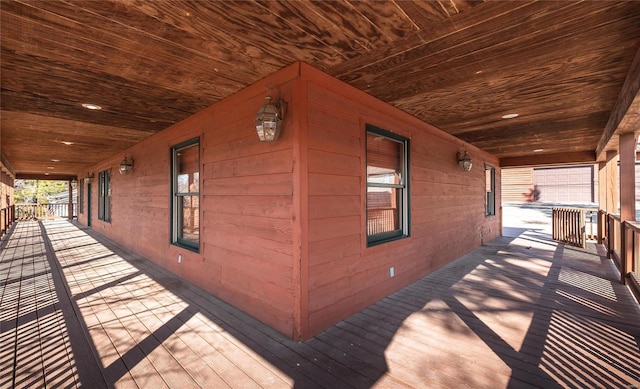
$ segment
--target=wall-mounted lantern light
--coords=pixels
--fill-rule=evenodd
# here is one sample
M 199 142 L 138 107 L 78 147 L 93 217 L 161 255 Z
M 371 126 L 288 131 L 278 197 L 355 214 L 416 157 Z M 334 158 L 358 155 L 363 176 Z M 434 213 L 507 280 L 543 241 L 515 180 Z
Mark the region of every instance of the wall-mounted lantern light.
M 284 102 L 279 99 L 275 104 L 271 102 L 272 98 L 269 94 L 265 98 L 265 102 L 256 115 L 255 124 L 257 133 L 261 142 L 275 142 L 278 138 L 280 134 L 284 117 Z
M 127 175 L 131 172 L 133 165 L 133 159 L 128 159 L 126 154 L 124 158 L 121 162 L 119 166 L 119 173 L 122 175 Z
M 87 172 L 84 178 L 84 181 L 88 184 L 90 184 L 91 183 L 94 176 L 92 172 Z
M 471 171 L 472 167 L 472 162 L 471 158 L 467 152 L 466 150 L 463 154 L 459 152 L 458 152 L 457 156 L 459 165 L 461 169 L 467 172 Z

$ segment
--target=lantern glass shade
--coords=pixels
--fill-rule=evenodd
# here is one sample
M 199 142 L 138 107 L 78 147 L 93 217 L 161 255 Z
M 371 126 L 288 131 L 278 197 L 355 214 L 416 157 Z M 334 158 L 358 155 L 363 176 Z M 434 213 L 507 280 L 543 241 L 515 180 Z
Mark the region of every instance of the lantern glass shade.
M 255 124 L 257 133 L 261 142 L 275 142 L 278 138 L 280 134 L 283 120 L 282 104 L 280 101 L 276 104 L 271 103 L 271 96 L 265 96 L 265 102 L 256 115 Z
M 92 181 L 93 177 L 93 173 L 87 173 L 84 178 L 85 183 L 90 184 Z
M 463 155 L 460 154 L 462 153 L 458 153 L 458 162 L 462 170 L 466 171 L 467 172 L 471 171 L 472 167 L 472 162 L 471 158 L 466 151 L 465 151 Z
M 125 157 L 122 161 L 119 166 L 119 173 L 122 175 L 127 175 L 131 172 L 133 164 L 133 160 L 131 159 L 127 159 L 126 155 Z

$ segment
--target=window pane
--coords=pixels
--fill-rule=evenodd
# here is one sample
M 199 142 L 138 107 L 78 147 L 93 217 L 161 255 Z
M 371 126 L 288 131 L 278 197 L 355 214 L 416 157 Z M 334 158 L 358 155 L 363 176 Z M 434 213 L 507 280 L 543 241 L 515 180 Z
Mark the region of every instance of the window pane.
M 491 167 L 486 167 L 485 170 L 486 197 L 486 215 L 489 216 L 495 215 L 495 168 Z
M 189 175 L 187 174 L 182 174 L 178 176 L 177 181 L 177 192 L 180 193 L 188 193 L 189 191 Z
M 199 196 L 178 196 L 177 202 L 178 224 L 177 234 L 179 239 L 191 242 L 197 246 L 199 242 Z
M 366 180 L 367 198 L 366 204 L 367 240 L 368 245 L 373 245 L 409 236 L 408 162 L 409 140 L 371 125 L 367 125 L 366 140 L 366 160 L 367 176 Z
M 105 221 L 110 221 L 110 198 L 111 194 L 110 179 L 110 172 L 106 170 L 99 173 L 98 192 L 98 219 Z
M 100 172 L 98 176 L 99 180 L 98 181 L 98 219 L 100 220 L 104 220 L 104 176 L 103 172 Z
M 372 235 L 401 230 L 401 215 L 400 211 L 402 204 L 402 190 L 394 188 L 387 188 L 367 187 L 367 234 Z
M 177 151 L 176 155 L 177 183 L 177 193 L 195 193 L 199 192 L 199 145 L 197 144 Z
M 79 182 L 79 187 L 78 185 L 79 191 L 79 199 L 78 204 L 79 212 L 80 214 L 84 214 L 84 181 L 82 178 Z
M 172 197 L 171 243 L 191 250 L 199 251 L 199 157 L 199 141 L 197 138 L 172 148 Z
M 485 169 L 485 178 L 486 192 L 488 193 L 493 191 L 493 168 L 489 167 Z
M 400 142 L 372 133 L 367 133 L 367 180 L 369 183 L 386 184 L 402 184 L 403 151 L 404 145 Z

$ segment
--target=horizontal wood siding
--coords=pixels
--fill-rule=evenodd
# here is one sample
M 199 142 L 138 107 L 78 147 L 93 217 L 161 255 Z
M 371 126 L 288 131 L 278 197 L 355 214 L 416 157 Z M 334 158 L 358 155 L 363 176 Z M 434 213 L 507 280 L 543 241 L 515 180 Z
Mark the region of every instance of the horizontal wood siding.
M 502 170 L 502 178 L 503 182 L 502 191 L 502 202 L 515 202 L 517 203 L 526 202 L 530 199 L 529 195 L 534 185 L 533 174 L 533 168 L 510 168 Z
M 335 80 L 318 76 L 310 70 L 308 95 L 309 201 L 309 334 L 315 334 L 405 285 L 427 274 L 500 234 L 500 216 L 485 217 L 485 163 L 498 167 L 496 159 L 438 130 Z M 410 139 L 411 237 L 372 247 L 366 247 L 364 123 L 369 123 Z M 462 171 L 457 164 L 456 152 L 468 149 L 475 165 L 470 173 Z M 496 169 L 496 189 L 500 183 L 500 170 Z M 390 279 L 389 269 L 393 265 L 396 275 Z M 501 204 L 498 192 L 496 203 Z
M 294 284 L 292 260 L 292 238 L 295 218 L 293 214 L 293 169 L 292 146 L 294 123 L 287 121 L 278 142 L 270 144 L 259 142 L 254 125 L 255 114 L 264 100 L 266 85 L 277 86 L 280 97 L 287 101 L 289 109 L 295 109 L 291 96 L 291 85 L 298 75 L 297 64 L 225 99 L 140 143 L 125 152 L 134 159 L 133 172 L 127 176 L 117 174 L 117 166 L 124 155 L 118 155 L 92 168 L 95 173 L 110 167 L 112 180 L 112 221 L 108 223 L 97 221 L 97 178 L 92 186 L 92 228 L 232 304 L 285 334 L 293 337 Z M 170 244 L 170 148 L 175 145 L 196 137 L 200 138 L 200 253 L 195 253 Z M 178 264 L 178 255 L 182 255 L 182 262 Z
M 496 216 L 485 217 L 485 164 L 498 167 L 497 159 L 409 115 L 305 65 L 295 64 L 155 135 L 125 151 L 135 161 L 132 174 L 120 177 L 116 169 L 123 155 L 117 155 L 91 168 L 94 173 L 110 168 L 112 172 L 112 221 L 97 221 L 97 185 L 92 185 L 92 228 L 227 301 L 283 333 L 298 339 L 313 335 L 375 301 L 455 259 L 500 234 L 500 208 Z M 411 139 L 410 174 L 411 237 L 372 247 L 366 245 L 365 225 L 365 122 Z M 195 253 L 170 244 L 170 148 L 193 137 L 200 137 L 200 253 Z M 263 101 L 266 85 L 277 85 L 281 97 L 287 102 L 287 117 L 281 138 L 275 143 L 259 143 L 254 128 L 254 115 Z M 457 152 L 467 150 L 475 163 L 471 172 L 462 172 L 457 163 Z M 496 204 L 500 204 L 500 169 L 496 169 Z M 394 266 L 395 276 L 390 279 L 389 268 Z

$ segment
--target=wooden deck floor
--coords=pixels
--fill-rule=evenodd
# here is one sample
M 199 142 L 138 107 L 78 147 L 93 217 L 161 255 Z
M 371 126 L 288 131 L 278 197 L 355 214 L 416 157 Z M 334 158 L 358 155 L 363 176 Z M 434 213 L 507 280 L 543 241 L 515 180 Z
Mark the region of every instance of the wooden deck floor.
M 237 310 L 136 255 L 67 221 L 19 222 L 0 243 L 1 316 L 0 321 L 0 387 L 30 387 L 257 388 L 265 387 L 388 388 L 524 388 L 529 387 L 640 388 L 640 309 L 626 289 L 618 283 L 612 263 L 598 254 L 593 244 L 585 251 L 550 242 L 548 236 L 530 231 L 516 237 L 499 238 L 305 342 L 293 342 Z

